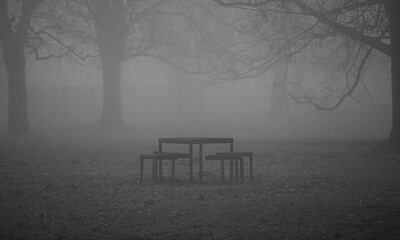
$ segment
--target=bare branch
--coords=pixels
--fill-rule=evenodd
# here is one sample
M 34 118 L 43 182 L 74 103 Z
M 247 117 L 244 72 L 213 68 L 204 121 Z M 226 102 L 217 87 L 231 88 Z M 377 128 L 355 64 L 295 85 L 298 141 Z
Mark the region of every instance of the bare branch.
M 373 49 L 372 47 L 369 47 L 362 59 L 357 69 L 357 73 L 355 77 L 355 81 L 349 86 L 348 91 L 344 93 L 334 105 L 330 107 L 328 106 L 324 106 L 323 104 L 315 102 L 315 100 L 307 96 L 297 97 L 290 93 L 290 97 L 297 103 L 303 103 L 310 104 L 314 106 L 316 110 L 331 111 L 332 111 L 338 108 L 346 98 L 350 97 L 361 80 L 362 73 L 365 65 L 365 63 Z M 347 74 L 346 79 L 348 80 L 349 76 Z

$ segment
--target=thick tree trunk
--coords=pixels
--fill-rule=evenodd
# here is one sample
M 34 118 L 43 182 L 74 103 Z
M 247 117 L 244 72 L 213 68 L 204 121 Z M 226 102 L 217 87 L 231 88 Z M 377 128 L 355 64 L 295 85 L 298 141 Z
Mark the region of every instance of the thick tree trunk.
M 7 36 L 7 39 L 3 39 L 2 43 L 4 60 L 6 65 L 8 80 L 8 133 L 10 135 L 30 135 L 30 129 L 28 115 L 27 90 L 26 87 L 25 64 L 24 47 L 15 37 Z
M 103 105 L 102 114 L 100 119 L 98 125 L 105 127 L 118 127 L 123 125 L 120 84 L 121 80 L 121 68 L 128 31 L 128 26 L 125 21 L 127 10 L 123 0 L 116 1 L 97 0 L 93 2 L 96 15 L 94 16 L 96 20 L 95 27 L 96 42 L 100 53 L 103 70 Z
M 121 77 L 121 60 L 116 58 L 113 62 L 113 56 L 106 56 L 102 58 L 103 60 L 103 105 L 101 117 L 98 123 L 100 126 L 109 127 L 115 127 L 122 126 L 123 124 L 121 104 L 121 91 L 120 87 Z
M 392 42 L 393 55 L 391 60 L 392 86 L 392 128 L 390 134 L 389 143 L 392 148 L 398 152 L 400 152 L 400 67 L 399 69 L 400 61 L 400 50 L 399 46 L 394 47 Z M 396 45 L 400 45 L 399 38 Z M 391 39 L 394 40 L 392 35 Z
M 289 100 L 287 94 L 287 81 L 284 79 L 287 77 L 288 67 L 288 63 L 286 59 L 284 59 L 277 63 L 275 67 L 272 70 L 272 83 L 274 86 L 272 89 L 272 94 L 270 99 L 270 103 L 269 120 L 270 121 L 269 132 L 273 137 L 295 137 L 295 133 L 291 121 L 291 116 L 289 106 Z
M 162 63 L 163 65 L 165 74 L 167 79 L 168 103 L 169 114 L 167 122 L 172 125 L 176 125 L 179 124 L 182 116 L 182 106 L 181 85 L 181 73 L 176 69 L 164 63 Z
M 118 127 L 123 125 L 122 111 L 121 107 L 121 85 L 120 87 L 121 79 L 121 70 L 122 60 L 124 45 L 124 41 L 116 41 L 115 36 L 111 36 L 108 34 L 97 40 L 100 47 L 99 47 L 101 55 L 102 64 L 103 70 L 103 100 L 102 113 L 98 125 L 104 127 Z M 114 41 L 110 41 L 111 38 Z
M 390 22 L 391 32 L 391 50 L 392 54 L 391 58 L 392 98 L 392 128 L 390 133 L 389 142 L 390 147 L 396 151 L 400 153 L 400 66 L 399 68 L 400 62 L 400 14 L 399 16 L 400 8 L 400 1 L 396 0 L 386 1 L 385 9 L 388 16 Z
M 31 15 L 34 10 L 41 2 L 37 0 L 26 0 L 22 2 L 22 8 L 18 23 L 17 30 L 13 29 L 10 23 L 14 21 L 14 16 L 10 20 L 8 10 L 7 1 L 0 1 L 0 24 L 3 28 L 0 40 L 4 59 L 7 71 L 9 96 L 8 109 L 8 135 L 30 135 L 30 128 L 28 116 L 28 108 L 26 82 L 25 69 L 25 58 L 24 51 L 31 19 Z

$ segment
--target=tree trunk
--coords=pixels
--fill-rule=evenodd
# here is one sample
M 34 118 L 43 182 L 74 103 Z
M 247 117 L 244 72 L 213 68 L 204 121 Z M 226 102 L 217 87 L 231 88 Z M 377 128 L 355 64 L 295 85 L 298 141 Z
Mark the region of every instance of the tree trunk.
M 103 71 L 103 103 L 102 114 L 100 119 L 98 125 L 105 127 L 117 127 L 123 125 L 121 102 L 121 92 L 120 88 L 121 78 L 121 68 L 128 31 L 128 26 L 125 22 L 127 11 L 124 1 L 121 0 L 117 1 L 98 0 L 94 1 L 93 0 L 95 12 L 95 29 L 96 43 L 98 47 L 102 63 Z
M 101 117 L 98 123 L 100 126 L 109 127 L 115 127 L 122 126 L 123 124 L 121 104 L 121 92 L 120 88 L 121 76 L 121 59 L 115 59 L 110 55 L 106 55 L 102 57 L 103 65 L 103 105 Z
M 170 117 L 170 123 L 173 125 L 180 125 L 180 124 L 182 120 L 182 103 L 181 78 L 181 72 L 178 70 L 170 66 L 166 65 L 167 68 L 169 68 L 166 75 L 167 79 L 167 86 L 168 94 L 169 106 L 168 106 Z
M 391 50 L 392 54 L 391 59 L 391 63 L 392 103 L 392 128 L 390 133 L 389 142 L 390 147 L 394 150 L 400 153 L 400 67 L 399 69 L 400 61 L 400 14 L 399 16 L 400 8 L 400 1 L 396 0 L 390 0 L 385 2 L 385 9 L 390 23 L 391 33 Z
M 272 71 L 272 83 L 273 85 L 270 101 L 269 122 L 270 120 L 269 133 L 274 137 L 294 137 L 294 131 L 293 127 L 291 123 L 291 116 L 289 107 L 289 103 L 287 95 L 287 83 L 286 79 L 288 70 L 288 64 L 287 59 L 283 59 L 275 65 Z
M 10 23 L 13 22 L 13 16 L 10 20 L 8 10 L 7 1 L 0 1 L 0 25 L 5 28 L 2 30 L 2 34 L 0 38 L 1 45 L 3 52 L 3 56 L 7 70 L 8 84 L 8 96 L 9 100 L 8 105 L 8 135 L 30 135 L 30 128 L 28 116 L 28 108 L 26 82 L 25 67 L 25 57 L 24 50 L 27 39 L 29 26 L 31 21 L 31 16 L 33 11 L 41 2 L 37 0 L 26 0 L 21 2 L 22 4 L 22 8 L 18 23 L 17 30 L 13 29 Z
M 4 37 L 2 43 L 3 51 L 3 55 L 7 71 L 8 81 L 8 134 L 11 135 L 29 135 L 30 133 L 28 114 L 27 92 L 26 87 L 25 65 L 24 46 L 17 38 L 17 34 L 15 34 Z

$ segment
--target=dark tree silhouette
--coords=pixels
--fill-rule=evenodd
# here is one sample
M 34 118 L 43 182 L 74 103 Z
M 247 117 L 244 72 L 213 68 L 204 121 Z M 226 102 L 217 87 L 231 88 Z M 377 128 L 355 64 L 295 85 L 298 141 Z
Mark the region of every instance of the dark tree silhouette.
M 173 54 L 160 51 L 159 45 L 169 45 L 169 48 L 173 48 L 172 44 L 177 45 L 176 41 L 172 43 L 164 40 L 167 38 L 161 32 L 165 33 L 168 29 L 160 29 L 157 19 L 163 16 L 167 19 L 170 17 L 177 16 L 181 18 L 185 16 L 182 12 L 175 11 L 177 6 L 171 6 L 174 1 L 168 0 L 136 1 L 110 0 L 95 0 L 91 1 L 76 1 L 76 4 L 72 6 L 70 16 L 75 16 L 79 18 L 80 25 L 88 25 L 85 27 L 76 26 L 82 39 L 90 39 L 89 45 L 94 45 L 93 52 L 89 55 L 93 57 L 98 56 L 101 62 L 101 68 L 103 72 L 103 107 L 101 116 L 98 125 L 106 127 L 117 127 L 124 124 L 122 117 L 120 85 L 121 77 L 121 68 L 123 61 L 140 57 L 147 57 L 156 58 L 165 62 L 174 67 L 194 74 L 196 70 L 192 71 L 188 68 L 180 66 L 179 61 L 174 61 L 183 54 Z M 74 12 L 74 9 L 79 8 L 79 4 L 83 4 L 88 11 Z M 76 45 L 73 39 L 71 48 L 76 49 L 83 48 Z M 86 58 L 81 54 L 81 58 Z
M 250 34 L 266 46 L 265 54 L 253 61 L 251 70 L 244 70 L 237 76 L 243 78 L 256 76 L 270 69 L 273 64 L 286 57 L 295 58 L 304 53 L 309 54 L 320 44 L 325 50 L 330 49 L 332 54 L 342 61 L 336 63 L 338 72 L 333 79 L 345 81 L 345 87 L 334 89 L 332 82 L 324 87 L 324 96 L 316 96 L 315 92 L 306 91 L 301 95 L 290 95 L 296 102 L 312 104 L 318 110 L 324 110 L 331 111 L 339 107 L 345 99 L 350 97 L 355 98 L 354 94 L 362 82 L 362 75 L 369 58 L 374 55 L 372 51 L 378 51 L 391 58 L 392 108 L 392 127 L 389 139 L 390 146 L 396 150 L 400 149 L 400 75 L 399 71 L 400 58 L 400 21 L 399 17 L 400 1 L 394 0 L 355 0 L 343 1 L 339 0 L 331 1 L 326 0 L 318 1 L 292 0 L 213 0 L 222 6 L 232 8 L 239 8 L 252 13 L 247 19 L 247 23 L 244 32 Z
M 210 65 L 209 61 L 200 58 L 197 51 L 190 49 L 199 45 L 190 43 L 198 40 L 200 34 L 204 34 L 205 30 L 198 26 L 193 14 L 195 6 L 194 2 L 174 0 L 129 1 L 117 0 L 95 0 L 89 1 L 77 0 L 70 4 L 70 11 L 65 17 L 65 22 L 70 22 L 69 26 L 75 24 L 75 31 L 86 44 L 91 45 L 90 53 L 77 43 L 82 42 L 73 37 L 69 49 L 73 49 L 78 53 L 80 60 L 89 57 L 100 57 L 103 74 L 103 105 L 102 114 L 98 124 L 102 126 L 119 126 L 123 125 L 120 90 L 121 66 L 124 60 L 145 57 L 155 58 L 164 62 L 172 67 L 189 74 L 199 74 L 204 73 L 203 69 Z M 74 21 L 76 23 L 71 23 L 71 15 Z
M 40 0 L 26 0 L 20 1 L 20 5 L 14 2 L 15 6 L 10 7 L 8 1 L 4 0 L 0 0 L 0 26 L 2 26 L 2 34 L 0 40 L 7 72 L 8 82 L 8 91 L 9 95 L 8 104 L 8 135 L 28 135 L 30 132 L 30 126 L 27 111 L 28 108 L 25 69 L 25 49 L 28 38 L 28 33 L 31 22 L 32 13 L 39 4 Z M 11 16 L 18 7 L 20 14 L 17 22 L 13 20 L 15 16 Z M 13 13 L 9 12 L 13 9 Z
M 121 65 L 127 53 L 136 54 L 147 51 L 151 47 L 151 43 L 148 39 L 149 35 L 148 21 L 151 16 L 150 12 L 162 4 L 162 1 L 143 1 L 101 0 L 99 1 L 92 1 L 86 5 L 94 17 L 95 31 L 95 41 L 97 45 L 102 65 L 103 73 L 103 109 L 99 124 L 103 126 L 118 126 L 123 125 L 121 105 L 120 85 L 121 75 Z

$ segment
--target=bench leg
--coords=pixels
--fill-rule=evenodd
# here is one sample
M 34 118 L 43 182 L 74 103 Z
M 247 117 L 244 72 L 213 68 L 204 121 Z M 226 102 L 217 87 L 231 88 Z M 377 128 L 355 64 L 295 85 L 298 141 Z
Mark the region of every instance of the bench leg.
M 253 157 L 251 154 L 249 158 L 250 172 L 250 181 L 253 182 Z
M 225 179 L 224 168 L 225 168 L 224 164 L 224 160 L 222 158 L 221 161 L 221 181 L 223 184 L 225 180 L 223 179 Z
M 193 144 L 189 144 L 189 156 L 190 154 L 189 161 L 189 173 L 190 183 L 193 183 L 194 179 L 193 178 Z
M 143 177 L 144 165 L 143 167 L 144 163 L 144 160 L 141 156 L 140 159 L 140 182 L 143 182 Z
M 177 160 L 172 160 L 171 169 L 171 175 L 172 179 L 175 179 L 175 161 Z
M 244 181 L 244 168 L 243 157 L 239 159 L 240 163 L 240 180 L 242 184 Z
M 236 159 L 234 160 L 235 166 L 235 182 L 238 182 L 239 180 L 238 164 L 238 160 Z
M 233 171 L 233 161 L 235 161 L 231 159 L 230 162 L 230 181 L 233 182 L 233 176 L 234 178 Z
M 202 182 L 203 174 L 203 163 L 202 165 L 203 155 L 202 157 L 203 153 L 203 145 L 201 144 L 199 144 L 199 180 L 200 184 Z
M 153 159 L 152 172 L 152 177 L 153 181 L 157 181 L 157 160 L 155 159 Z
M 157 160 L 159 161 L 158 165 L 159 163 L 159 181 L 162 182 L 163 181 L 162 166 L 162 159 Z

